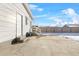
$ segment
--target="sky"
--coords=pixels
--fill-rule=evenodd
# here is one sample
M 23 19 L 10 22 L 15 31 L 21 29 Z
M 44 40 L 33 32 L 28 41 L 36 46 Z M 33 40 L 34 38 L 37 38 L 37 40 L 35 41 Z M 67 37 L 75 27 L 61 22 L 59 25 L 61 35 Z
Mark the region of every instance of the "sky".
M 58 27 L 63 26 L 66 24 L 79 24 L 79 4 L 77 3 L 30 3 L 29 6 L 32 12 L 33 18 L 33 25 L 44 26 L 60 26 Z

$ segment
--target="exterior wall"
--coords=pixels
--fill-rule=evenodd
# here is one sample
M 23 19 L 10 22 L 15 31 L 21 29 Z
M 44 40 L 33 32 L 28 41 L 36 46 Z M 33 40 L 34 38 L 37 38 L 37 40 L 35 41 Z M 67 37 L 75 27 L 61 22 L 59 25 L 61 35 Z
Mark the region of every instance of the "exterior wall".
M 55 32 L 55 29 L 51 27 L 51 31 L 49 32 Z
M 0 4 L 0 42 L 5 41 L 10 39 L 15 38 L 16 34 L 16 12 L 13 8 L 11 4 L 11 6 L 7 4 Z
M 39 27 L 41 30 L 41 32 L 46 32 L 46 27 Z
M 0 6 L 0 42 L 1 42 L 5 41 L 10 40 L 16 37 L 16 26 L 17 22 L 16 24 L 17 16 L 18 13 L 22 15 L 23 17 L 23 21 L 22 19 L 23 23 L 22 22 L 23 26 L 22 24 L 23 28 L 23 35 L 21 36 L 25 36 L 26 32 L 29 32 L 30 28 L 30 23 L 31 19 L 27 12 L 23 6 L 22 4 L 18 4 L 17 2 L 17 4 L 11 3 L 1 3 Z M 25 24 L 25 16 L 26 16 L 28 21 L 28 25 Z M 17 34 L 18 34 L 18 33 L 17 32 Z
M 79 33 L 79 27 L 71 27 L 71 32 Z
M 55 32 L 62 32 L 62 28 L 60 27 L 56 27 L 54 28 Z
M 79 27 L 40 27 L 42 33 L 43 32 L 51 32 L 51 33 L 53 32 L 56 33 L 54 32 L 61 33 L 59 32 L 64 33 L 71 33 L 69 32 L 73 33 L 74 32 L 79 33 Z
M 50 28 L 48 27 L 46 27 L 46 32 L 50 32 Z
M 20 13 L 23 17 L 23 33 L 22 37 L 25 38 L 26 33 L 29 32 L 30 32 L 31 26 L 31 24 L 30 24 L 32 20 L 28 13 L 28 11 L 24 8 L 23 4 L 14 4 L 16 7 L 17 9 L 18 7 L 17 12 Z M 29 7 L 27 5 L 26 3 L 26 7 Z M 27 25 L 26 23 L 27 20 Z M 25 19 L 25 17 L 26 17 L 26 18 Z
M 62 32 L 70 32 L 70 27 L 63 27 L 62 30 L 63 28 Z
M 53 31 L 52 27 L 40 27 L 42 33 L 43 32 L 53 32 Z

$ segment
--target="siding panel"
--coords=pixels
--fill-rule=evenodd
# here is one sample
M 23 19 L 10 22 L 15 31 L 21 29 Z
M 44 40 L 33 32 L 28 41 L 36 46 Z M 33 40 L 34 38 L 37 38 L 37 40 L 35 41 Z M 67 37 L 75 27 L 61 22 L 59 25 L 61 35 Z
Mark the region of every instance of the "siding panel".
M 0 4 L 0 42 L 1 42 L 15 38 L 16 30 L 16 12 L 15 11 L 17 10 L 13 11 L 10 9 L 8 8 L 12 8 L 13 9 L 11 6 L 7 8 L 7 6 L 10 6 L 7 4 Z
M 30 29 L 30 23 L 31 19 L 29 15 L 28 14 L 28 13 L 25 9 L 22 4 L 18 3 L 14 4 L 16 3 L 1 3 L 0 6 L 0 35 L 1 33 L 0 38 L 0 42 L 10 40 L 16 37 L 16 25 L 17 15 L 16 14 L 18 13 L 22 15 L 23 17 L 23 35 L 25 36 L 27 31 L 28 33 Z M 28 23 L 26 26 L 25 21 L 25 15 L 27 18 Z

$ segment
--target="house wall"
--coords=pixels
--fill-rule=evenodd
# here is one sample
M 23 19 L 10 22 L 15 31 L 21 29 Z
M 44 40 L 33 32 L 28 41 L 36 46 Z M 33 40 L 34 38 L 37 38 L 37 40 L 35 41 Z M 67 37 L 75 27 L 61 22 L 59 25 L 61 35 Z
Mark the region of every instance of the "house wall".
M 46 32 L 46 27 L 39 27 L 41 30 L 41 32 Z
M 71 27 L 71 32 L 79 33 L 79 27 Z
M 54 27 L 54 32 L 62 32 L 62 28 L 60 27 Z
M 0 42 L 7 41 L 7 40 L 11 40 L 16 37 L 16 26 L 17 22 L 16 24 L 17 17 L 17 13 L 21 14 L 23 17 L 23 24 L 22 22 L 23 26 L 23 36 L 25 36 L 26 32 L 29 32 L 30 30 L 30 23 L 31 19 L 29 15 L 25 9 L 22 4 L 18 3 L 20 4 L 16 3 L 18 4 L 10 3 L 0 3 Z M 27 18 L 28 23 L 26 26 L 25 21 L 25 15 Z M 18 33 L 17 32 L 17 34 L 18 34 Z
M 50 27 L 46 27 L 46 32 L 50 32 Z
M 49 30 L 50 34 L 52 32 L 54 32 L 54 28 L 52 27 L 48 28 L 51 30 Z
M 65 33 L 70 33 L 71 32 L 72 33 L 77 32 L 75 33 L 79 33 L 79 27 L 40 27 L 42 33 L 43 32 L 49 32 L 53 33 L 51 32 L 56 33 L 54 32 L 60 33 L 58 32 Z
M 70 32 L 70 27 L 63 27 L 62 30 L 62 32 Z

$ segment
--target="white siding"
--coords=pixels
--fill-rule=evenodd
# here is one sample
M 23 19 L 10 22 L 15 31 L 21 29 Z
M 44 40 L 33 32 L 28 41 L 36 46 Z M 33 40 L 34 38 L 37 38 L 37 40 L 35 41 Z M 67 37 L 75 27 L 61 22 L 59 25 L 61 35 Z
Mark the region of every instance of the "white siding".
M 25 33 L 27 32 L 31 29 L 28 28 L 30 28 L 29 24 L 27 25 L 26 26 L 24 17 L 27 16 L 28 20 L 28 24 L 30 20 L 31 22 L 31 19 L 27 12 L 24 8 L 22 4 L 14 4 L 10 3 L 2 4 L 4 3 L 0 4 L 0 42 L 1 42 L 5 41 L 10 40 L 16 37 L 16 23 L 17 17 L 17 13 L 20 13 L 23 17 L 23 35 L 27 34 Z
M 27 31 L 28 33 L 30 29 L 30 27 L 29 23 L 31 23 L 28 21 L 31 21 L 31 17 L 29 16 L 27 11 L 25 9 L 22 4 L 15 4 L 18 9 L 18 11 L 17 12 L 21 14 L 23 17 L 23 35 L 25 36 Z M 25 22 L 26 21 L 25 17 L 27 17 L 27 26 Z M 19 8 L 19 6 L 20 6 L 20 7 Z
M 0 42 L 5 41 L 11 39 L 13 39 L 15 37 L 16 27 L 16 11 L 13 11 L 10 9 L 11 7 L 10 8 L 6 6 L 9 4 L 0 4 Z
M 21 23 L 22 18 L 21 20 L 21 15 L 17 13 L 17 30 L 16 34 L 17 32 L 17 37 L 20 37 L 21 35 L 21 25 L 22 21 Z

